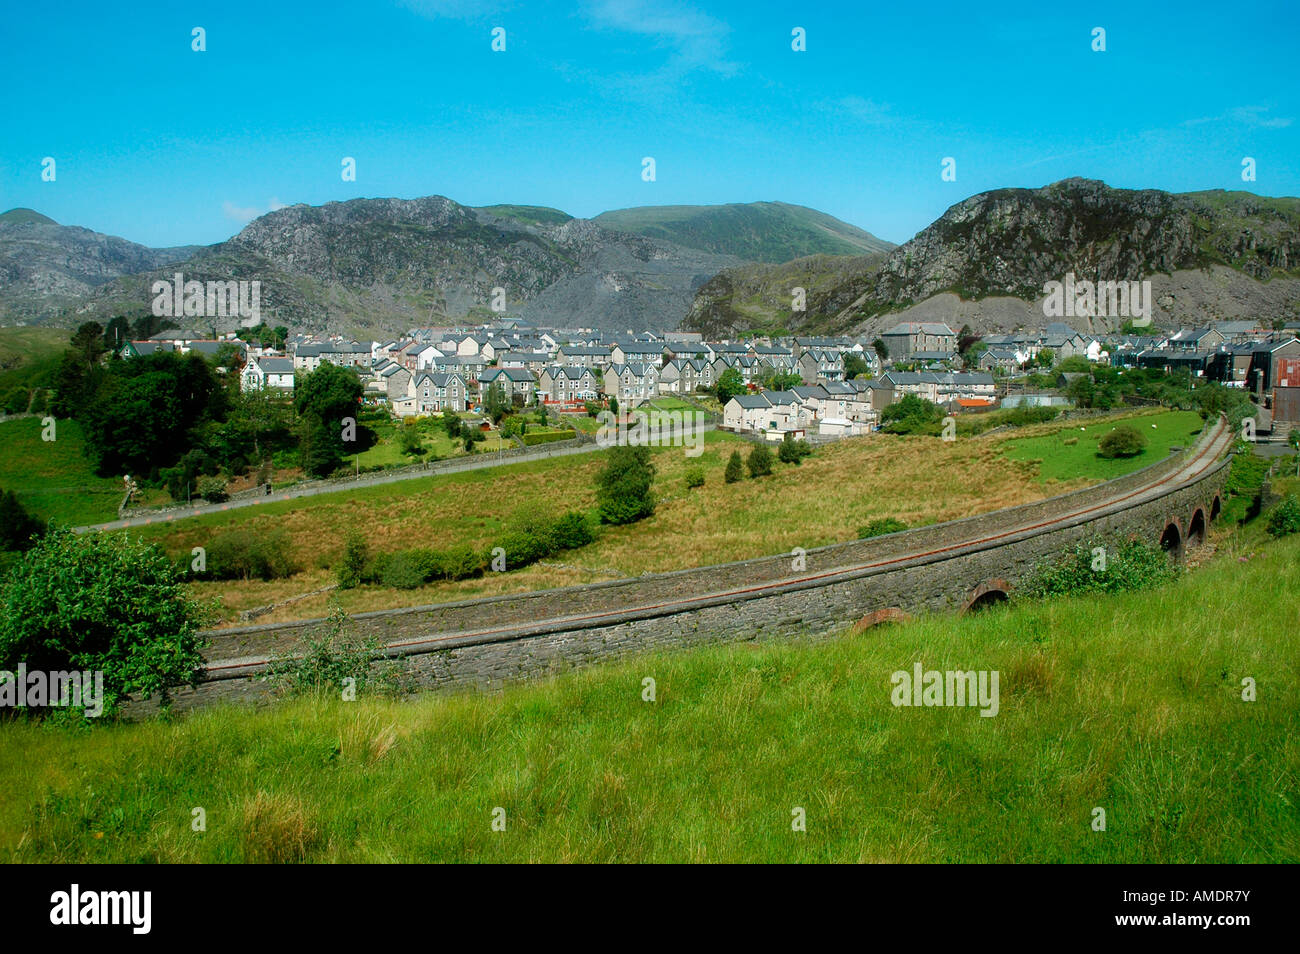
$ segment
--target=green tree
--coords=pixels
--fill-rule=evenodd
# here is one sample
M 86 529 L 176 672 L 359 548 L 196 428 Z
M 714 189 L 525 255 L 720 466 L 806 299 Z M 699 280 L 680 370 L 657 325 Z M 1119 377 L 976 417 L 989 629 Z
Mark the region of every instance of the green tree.
M 499 424 L 501 420 L 511 408 L 511 402 L 507 399 L 504 387 L 500 381 L 495 381 L 488 388 L 484 396 L 484 411 L 494 424 Z
M 719 377 L 715 387 L 715 395 L 720 403 L 725 406 L 732 398 L 744 393 L 747 389 L 740 371 L 734 368 L 727 368 Z
M 879 336 L 872 341 L 872 348 L 876 353 L 881 362 L 888 360 L 889 356 L 889 351 L 887 346 Z
M 1104 458 L 1116 458 L 1133 457 L 1143 452 L 1147 443 L 1146 437 L 1135 428 L 1129 425 L 1119 425 L 1109 432 L 1100 440 L 1098 454 Z
M 900 434 L 919 434 L 935 432 L 944 415 L 942 409 L 934 403 L 913 394 L 909 394 L 886 407 L 881 414 L 882 429 L 889 433 Z
M 336 572 L 339 589 L 351 589 L 359 585 L 369 557 L 369 548 L 364 538 L 358 533 L 354 531 L 347 536 L 343 555 Z
M 129 473 L 147 475 L 174 463 L 194 442 L 194 431 L 205 422 L 224 419 L 227 408 L 227 397 L 206 361 L 195 352 L 184 356 L 161 351 L 112 364 L 90 403 L 78 415 L 85 431 L 87 453 L 95 463 L 97 471 L 102 475 Z
M 112 318 L 104 328 L 103 337 L 103 343 L 105 350 L 116 351 L 122 348 L 131 338 L 130 321 L 124 316 L 119 315 Z
M 301 458 L 304 469 L 313 476 L 325 476 L 341 466 L 344 455 L 360 449 L 361 426 L 355 422 L 363 389 L 358 376 L 352 371 L 323 362 L 319 368 L 296 382 L 294 403 L 302 424 Z
M 740 450 L 732 451 L 724 473 L 724 479 L 727 484 L 734 483 L 742 479 L 743 475 L 743 464 Z
M 756 478 L 770 475 L 772 471 L 772 455 L 766 444 L 756 444 L 748 456 L 747 465 L 751 478 Z
M 160 693 L 165 702 L 169 688 L 194 682 L 201 663 L 199 629 L 203 616 L 200 606 L 188 596 L 180 570 L 155 546 L 130 541 L 121 535 L 92 533 L 79 535 L 65 529 L 53 529 L 16 563 L 0 587 L 0 669 L 13 670 L 22 661 L 30 671 L 102 671 L 106 711 L 111 711 L 127 693 L 145 697 Z
M 853 352 L 846 352 L 843 357 L 844 363 L 844 372 L 846 380 L 851 380 L 859 376 L 868 374 L 869 370 L 869 366 L 865 359 L 859 355 Z
M 812 448 L 806 440 L 796 440 L 792 433 L 787 432 L 778 451 L 778 459 L 784 463 L 800 464 L 802 459 L 812 454 Z
M 596 493 L 598 506 L 602 522 L 618 525 L 631 523 L 652 515 L 656 509 L 652 488 L 655 467 L 651 462 L 649 449 L 644 446 L 617 445 L 610 450 L 605 468 L 596 477 Z

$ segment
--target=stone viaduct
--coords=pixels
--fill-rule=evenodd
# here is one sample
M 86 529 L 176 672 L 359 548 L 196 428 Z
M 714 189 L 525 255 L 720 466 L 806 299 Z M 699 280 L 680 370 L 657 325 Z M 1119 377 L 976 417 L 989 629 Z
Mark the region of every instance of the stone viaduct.
M 1001 600 L 1043 560 L 1057 557 L 1082 540 L 1139 538 L 1161 543 L 1175 561 L 1204 541 L 1207 527 L 1219 515 L 1232 435 L 1222 420 L 1205 430 L 1193 448 L 1177 449 L 1165 460 L 1115 480 L 1034 503 L 869 539 L 808 550 L 801 563 L 791 554 L 572 587 L 356 615 L 352 624 L 380 640 L 388 657 L 400 657 L 418 685 L 431 688 L 476 686 L 486 688 L 633 653 L 729 641 L 825 634 L 857 622 L 862 626 L 921 611 L 971 611 Z M 289 652 L 321 619 L 213 630 L 200 685 L 174 694 L 177 709 L 223 700 L 253 702 L 270 694 L 266 683 L 256 679 L 273 654 Z

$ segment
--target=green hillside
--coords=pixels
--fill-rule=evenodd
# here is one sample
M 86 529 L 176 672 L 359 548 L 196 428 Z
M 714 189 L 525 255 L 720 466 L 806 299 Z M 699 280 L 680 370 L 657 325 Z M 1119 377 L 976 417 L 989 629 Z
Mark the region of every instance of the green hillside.
M 650 206 L 608 211 L 594 217 L 596 223 L 609 228 L 638 234 L 717 254 L 730 254 L 749 261 L 776 263 L 814 254 L 855 255 L 888 251 L 895 246 L 857 227 L 812 209 L 780 202 L 755 202 L 751 203 L 704 206 Z
M 1018 604 L 965 617 L 939 616 L 819 642 L 744 644 L 648 656 L 494 694 L 286 702 L 259 710 L 213 709 L 177 719 L 64 731 L 18 719 L 0 733 L 0 850 L 4 860 L 31 862 L 431 861 L 1252 863 L 1300 861 L 1300 628 L 1300 538 L 1277 543 L 1220 533 L 1214 561 L 1164 588 L 1112 597 Z M 920 662 L 926 669 L 999 671 L 1000 712 L 986 719 L 974 708 L 894 708 L 890 675 Z M 1242 701 L 1244 677 L 1257 680 L 1258 701 Z M 207 831 L 191 831 L 193 808 L 205 808 Z M 1092 831 L 1094 808 L 1106 809 L 1106 831 Z M 806 832 L 791 830 L 794 809 L 806 812 Z M 655 702 L 641 699 L 646 677 L 656 680 Z M 491 829 L 497 807 L 505 810 L 506 830 Z

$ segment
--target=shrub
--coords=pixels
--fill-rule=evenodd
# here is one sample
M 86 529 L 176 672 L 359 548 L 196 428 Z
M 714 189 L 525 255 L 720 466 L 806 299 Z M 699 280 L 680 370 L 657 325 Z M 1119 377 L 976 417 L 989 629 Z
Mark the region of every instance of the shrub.
M 907 525 L 893 518 L 882 518 L 870 522 L 867 526 L 858 528 L 859 539 L 864 539 L 906 530 Z
M 752 478 L 770 475 L 772 471 L 772 454 L 765 444 L 758 444 L 751 450 L 747 462 L 747 467 Z
M 1098 453 L 1101 457 L 1111 459 L 1133 457 L 1143 452 L 1147 443 L 1146 437 L 1135 428 L 1129 425 L 1119 425 L 1107 434 L 1100 440 Z
M 427 565 L 416 551 L 399 551 L 390 555 L 383 565 L 381 578 L 383 585 L 399 589 L 412 589 L 424 584 Z
M 229 499 L 226 481 L 218 476 L 205 476 L 199 478 L 197 482 L 197 495 L 212 503 L 220 503 Z
M 1078 444 L 1079 438 L 1077 436 L 1066 439 L 1062 442 L 1064 446 L 1074 446 Z
M 806 440 L 795 440 L 792 434 L 787 433 L 781 444 L 778 453 L 778 458 L 784 463 L 799 465 L 802 459 L 812 454 L 812 448 Z
M 1300 504 L 1295 495 L 1288 495 L 1280 504 L 1273 509 L 1268 518 L 1267 529 L 1272 536 L 1279 537 L 1300 532 Z
M 1022 593 L 1028 597 L 1043 598 L 1061 595 L 1104 592 L 1111 593 L 1143 589 L 1163 584 L 1175 578 L 1179 571 L 1161 547 L 1130 539 L 1117 546 L 1105 546 L 1103 540 L 1078 544 L 1060 559 L 1038 567 L 1022 587 Z M 1105 547 L 1104 565 L 1094 550 Z
M 166 703 L 168 688 L 193 683 L 201 661 L 199 631 L 204 616 L 200 605 L 187 595 L 183 576 L 160 549 L 113 534 L 75 534 L 65 529 L 54 529 L 39 540 L 28 553 L 19 558 L 0 587 L 0 669 L 13 671 L 21 661 L 32 671 L 90 670 L 103 672 L 104 711 L 111 712 L 125 695 L 160 695 Z
M 576 549 L 591 543 L 594 538 L 591 528 L 585 515 L 577 511 L 571 511 L 562 516 L 555 524 L 551 531 L 551 540 L 553 549 L 558 551 Z
M 655 470 L 647 447 L 619 445 L 610 449 L 607 465 L 597 476 L 596 495 L 602 522 L 618 525 L 635 522 L 653 514 L 655 507 L 652 485 Z
M 734 483 L 742 479 L 743 475 L 743 467 L 742 458 L 739 450 L 735 450 L 731 455 L 725 470 L 724 477 L 726 484 Z
M 307 637 L 300 653 L 276 655 L 259 679 L 269 682 L 277 693 L 288 695 L 342 692 L 348 678 L 354 680 L 353 685 L 358 695 L 368 689 L 378 688 L 391 690 L 401 688 L 396 665 L 391 662 L 376 660 L 382 645 L 376 636 L 362 637 L 351 627 L 349 618 L 336 606 L 325 623 Z
M 290 556 L 291 548 L 286 534 L 280 530 L 261 531 L 256 533 L 241 528 L 218 533 L 207 548 L 207 574 L 216 579 L 251 579 L 256 577 L 266 581 L 291 576 L 297 569 Z
M 554 551 L 549 537 L 523 530 L 513 530 L 497 539 L 494 546 L 504 550 L 506 566 L 507 570 L 519 569 L 532 564 L 550 555 Z
M 339 588 L 344 589 L 350 589 L 360 585 L 369 554 L 368 546 L 363 538 L 355 532 L 349 535 L 346 541 L 342 560 L 337 570 L 337 577 Z
M 705 483 L 705 473 L 702 467 L 693 467 L 688 469 L 685 475 L 685 484 L 687 489 L 691 489 L 703 486 Z
M 469 546 L 464 544 L 451 547 L 441 553 L 437 572 L 442 579 L 453 581 L 473 577 L 483 572 L 484 562 L 482 555 Z

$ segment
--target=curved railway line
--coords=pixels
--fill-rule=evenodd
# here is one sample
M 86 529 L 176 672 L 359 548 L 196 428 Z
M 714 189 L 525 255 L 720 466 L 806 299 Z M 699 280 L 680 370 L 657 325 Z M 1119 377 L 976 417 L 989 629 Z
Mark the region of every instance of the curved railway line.
M 442 630 L 436 617 L 416 627 L 425 630 L 417 635 L 383 640 L 383 656 L 400 657 L 437 653 L 462 647 L 527 641 L 532 637 L 566 634 L 694 613 L 711 608 L 815 589 L 998 548 L 1026 538 L 1117 516 L 1195 485 L 1222 464 L 1221 458 L 1232 443 L 1232 433 L 1222 419 L 1202 433 L 1197 444 L 1166 469 L 1169 459 L 1144 470 L 1150 478 L 1135 485 L 1125 477 L 1058 497 L 1064 510 L 1041 517 L 1042 501 L 988 514 L 892 535 L 895 543 L 916 539 L 919 544 L 863 561 L 846 562 L 812 572 L 794 573 L 749 584 L 658 600 L 636 600 L 586 612 L 530 615 L 527 600 L 536 596 L 563 597 L 566 605 L 581 605 L 586 593 L 594 604 L 609 596 L 611 584 L 596 584 L 476 601 L 501 605 L 516 601 L 519 618 L 496 625 Z M 263 671 L 271 661 L 270 654 L 226 655 L 208 661 L 201 677 L 203 682 L 246 680 Z M 379 625 L 400 615 L 470 609 L 470 603 L 363 614 L 369 624 Z M 296 630 L 317 620 L 249 628 L 244 632 Z M 949 529 L 957 535 L 941 545 L 925 545 L 935 530 Z M 683 571 L 705 577 L 742 564 L 728 564 Z M 1176 518 L 1169 518 L 1177 529 L 1173 542 L 1180 553 L 1184 530 Z M 996 518 L 1004 524 L 992 532 L 981 527 L 982 518 Z M 1097 491 L 1112 485 L 1116 492 L 1097 497 Z M 1214 516 L 1206 499 L 1202 519 Z M 834 546 L 822 550 L 840 552 Z

